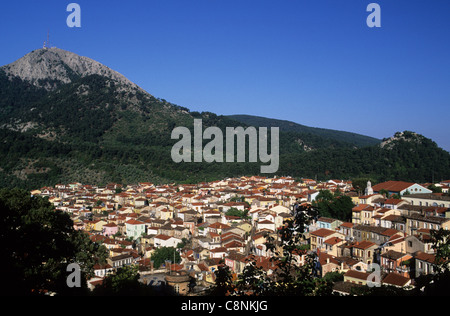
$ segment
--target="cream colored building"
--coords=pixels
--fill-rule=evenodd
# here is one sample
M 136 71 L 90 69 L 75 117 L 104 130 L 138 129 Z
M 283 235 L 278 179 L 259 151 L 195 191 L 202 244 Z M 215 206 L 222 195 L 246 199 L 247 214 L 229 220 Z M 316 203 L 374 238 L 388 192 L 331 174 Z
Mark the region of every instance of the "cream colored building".
M 445 207 L 450 208 L 450 196 L 439 195 L 429 194 L 409 194 L 411 195 L 406 195 L 402 196 L 402 199 L 407 201 L 411 204 L 409 205 L 422 206 L 432 206 Z

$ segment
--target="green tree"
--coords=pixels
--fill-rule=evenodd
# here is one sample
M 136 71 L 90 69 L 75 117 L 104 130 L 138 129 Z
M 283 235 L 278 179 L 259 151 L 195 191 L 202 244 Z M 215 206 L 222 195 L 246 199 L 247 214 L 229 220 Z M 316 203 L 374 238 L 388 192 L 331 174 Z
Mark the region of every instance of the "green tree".
M 138 270 L 138 266 L 134 265 L 129 265 L 118 269 L 115 273 L 106 276 L 101 285 L 97 286 L 94 290 L 92 294 L 95 296 L 125 296 L 148 295 L 156 295 L 155 291 L 150 287 L 144 284 L 139 281 L 140 277 Z
M 218 266 L 217 270 L 214 271 L 216 277 L 215 284 L 212 288 L 209 289 L 208 295 L 215 296 L 223 296 L 228 295 L 234 292 L 234 288 L 232 280 L 232 275 L 229 267 L 222 262 L 220 262 Z
M 243 211 L 240 210 L 236 208 L 232 207 L 226 211 L 226 215 L 231 216 L 236 216 L 242 218 L 246 218 L 248 213 L 248 210 L 246 209 Z
M 367 186 L 367 182 L 370 181 L 373 186 L 376 182 L 375 180 L 371 178 L 362 177 L 360 178 L 356 178 L 352 179 L 353 188 L 360 194 L 363 195 Z
M 67 214 L 58 211 L 44 198 L 32 196 L 26 191 L 21 189 L 0 189 L 0 240 L 3 247 L 2 252 L 1 271 L 6 271 L 1 289 L 9 294 L 22 295 L 37 294 L 52 291 L 61 294 L 67 294 L 80 293 L 86 289 L 86 282 L 82 284 L 81 288 L 71 288 L 67 286 L 66 280 L 70 273 L 65 270 L 70 263 L 76 263 L 80 266 L 83 279 L 93 275 L 93 267 L 96 262 L 103 263 L 107 253 L 106 248 L 90 241 L 89 237 L 83 231 L 76 231 L 73 227 L 73 222 Z
M 442 193 L 442 188 L 440 187 L 438 187 L 434 184 L 432 184 L 427 187 L 427 188 L 431 190 L 432 190 L 433 193 Z
M 337 191 L 334 194 L 328 190 L 322 190 L 317 196 L 313 204 L 318 210 L 320 216 L 328 217 L 341 220 L 346 221 L 351 218 L 351 214 L 354 204 L 349 196 L 347 196 Z
M 169 261 L 169 260 L 173 263 L 178 263 L 181 261 L 181 257 L 176 248 L 172 247 L 160 247 L 155 250 L 151 257 L 151 258 L 154 262 L 154 266 L 157 270 L 165 261 Z
M 330 205 L 331 205 L 334 199 L 334 197 L 331 191 L 327 190 L 321 190 L 317 196 L 316 197 L 312 204 L 316 207 L 320 215 L 326 217 L 332 217 L 331 213 L 332 213 Z
M 301 248 L 305 237 L 306 227 L 312 220 L 318 216 L 317 208 L 310 206 L 296 206 L 294 213 L 294 219 L 285 221 L 285 225 L 278 231 L 277 239 L 266 235 L 267 241 L 266 246 L 268 250 L 272 255 L 270 259 L 273 273 L 269 275 L 267 270 L 262 267 L 255 258 L 250 258 L 246 266 L 236 282 L 230 284 L 230 272 L 226 270 L 216 273 L 216 282 L 214 290 L 218 293 L 222 293 L 242 295 L 271 296 L 312 296 L 331 295 L 332 291 L 332 283 L 319 277 L 317 266 L 317 257 L 313 254 L 307 254 L 305 264 L 299 266 L 297 261 L 298 255 L 307 253 Z
M 450 291 L 450 231 L 441 228 L 441 229 L 431 231 L 432 248 L 435 250 L 435 261 L 433 265 L 433 269 L 434 273 L 425 276 L 420 279 L 417 286 L 422 292 L 421 294 L 430 296 L 441 295 L 449 295 Z
M 275 276 L 273 280 L 272 290 L 274 295 L 303 296 L 312 296 L 331 295 L 331 283 L 319 277 L 319 273 L 317 264 L 318 260 L 316 253 L 308 253 L 301 249 L 306 237 L 305 234 L 307 226 L 320 215 L 318 209 L 311 205 L 296 205 L 294 208 L 294 219 L 286 221 L 284 226 L 278 232 L 278 240 L 268 237 L 267 249 L 275 255 L 271 258 L 277 265 L 279 269 L 275 271 Z M 297 257 L 302 254 L 306 254 L 305 263 L 302 265 L 298 265 Z
M 329 272 L 324 275 L 324 279 L 329 280 L 329 281 L 334 283 L 336 282 L 343 281 L 344 279 L 344 273 L 342 272 Z
M 176 248 L 178 249 L 182 249 L 186 247 L 189 248 L 193 247 L 192 246 L 192 242 L 191 238 L 187 239 L 189 238 L 182 238 L 182 241 L 179 243 L 178 243 Z

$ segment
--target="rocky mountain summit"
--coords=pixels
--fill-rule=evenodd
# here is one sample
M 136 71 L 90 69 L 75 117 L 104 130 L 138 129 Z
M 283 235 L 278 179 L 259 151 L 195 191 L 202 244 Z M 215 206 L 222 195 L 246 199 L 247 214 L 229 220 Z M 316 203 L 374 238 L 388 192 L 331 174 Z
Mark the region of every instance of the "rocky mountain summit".
M 422 142 L 426 140 L 425 137 L 417 133 L 410 131 L 406 131 L 402 132 L 397 132 L 391 137 L 383 139 L 380 144 L 380 148 L 391 149 L 397 144 L 400 142 L 408 142 L 415 143 L 420 145 Z
M 36 86 L 50 91 L 55 89 L 62 84 L 68 84 L 79 78 L 94 74 L 110 78 L 126 86 L 144 91 L 121 74 L 94 60 L 59 48 L 43 48 L 34 50 L 23 57 L 10 64 L 0 67 L 9 76 L 15 76 Z

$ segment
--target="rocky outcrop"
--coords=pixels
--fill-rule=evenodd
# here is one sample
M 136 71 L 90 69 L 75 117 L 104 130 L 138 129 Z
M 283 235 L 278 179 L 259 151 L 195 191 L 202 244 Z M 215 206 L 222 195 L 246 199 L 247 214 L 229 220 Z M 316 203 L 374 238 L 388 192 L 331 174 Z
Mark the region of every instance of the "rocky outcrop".
M 42 48 L 31 52 L 12 63 L 0 68 L 9 76 L 16 76 L 37 86 L 51 91 L 59 86 L 57 85 L 70 83 L 77 78 L 95 74 L 107 77 L 127 86 L 144 91 L 121 74 L 96 61 L 84 56 L 80 56 L 71 52 L 56 48 Z

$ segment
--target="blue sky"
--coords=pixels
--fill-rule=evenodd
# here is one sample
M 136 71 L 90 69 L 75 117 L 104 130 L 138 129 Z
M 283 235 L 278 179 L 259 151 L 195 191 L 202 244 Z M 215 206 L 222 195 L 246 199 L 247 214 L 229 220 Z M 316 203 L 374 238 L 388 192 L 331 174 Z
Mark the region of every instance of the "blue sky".
M 220 114 L 249 114 L 293 121 L 304 125 L 350 131 L 380 138 L 392 136 L 396 131 L 412 130 L 432 139 L 441 147 L 450 152 L 449 122 L 450 116 L 450 0 L 223 0 L 69 1 L 57 0 L 27 1 L 15 0 L 1 3 L 0 20 L 2 48 L 0 52 L 0 65 L 7 64 L 42 46 L 48 29 L 52 45 L 96 60 L 121 73 L 153 95 L 197 111 L 208 111 Z M 381 6 L 381 28 L 369 28 L 366 23 L 367 7 L 373 1 Z M 81 28 L 68 28 L 66 7 L 73 1 L 81 6 Z

